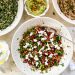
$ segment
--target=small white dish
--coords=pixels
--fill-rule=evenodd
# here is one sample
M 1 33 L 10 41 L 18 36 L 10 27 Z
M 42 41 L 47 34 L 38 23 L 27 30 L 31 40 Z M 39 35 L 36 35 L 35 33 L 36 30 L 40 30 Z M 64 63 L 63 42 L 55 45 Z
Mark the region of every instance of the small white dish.
M 70 40 L 72 40 L 71 36 L 69 32 L 65 26 L 59 22 L 51 18 L 47 17 L 41 17 L 37 18 L 33 18 L 25 22 L 18 28 L 13 37 L 11 47 L 11 51 L 13 59 L 15 62 L 15 63 L 19 69 L 27 75 L 58 75 L 64 71 L 67 67 L 68 66 L 70 61 L 71 61 L 73 53 L 73 44 L 69 41 L 63 38 L 62 37 L 62 42 L 64 47 L 64 51 L 65 53 L 63 57 L 60 62 L 61 65 L 63 62 L 64 66 L 63 67 L 60 65 L 56 67 L 54 65 L 49 72 L 48 70 L 48 73 L 42 73 L 44 74 L 40 73 L 37 69 L 37 71 L 33 71 L 31 70 L 29 65 L 22 62 L 21 57 L 20 59 L 20 55 L 18 51 L 19 45 L 19 43 L 22 38 L 23 33 L 25 32 L 30 28 L 37 25 L 42 25 L 40 26 L 44 25 L 42 26 L 48 26 L 56 29 L 60 29 L 63 36 L 64 36 Z
M 0 32 L 0 36 L 4 35 L 8 33 L 14 29 L 18 24 L 22 16 L 23 12 L 23 8 L 24 4 L 23 5 L 23 0 L 19 0 L 18 3 L 18 11 L 16 16 L 12 24 L 10 25 L 5 29 L 1 31 Z
M 8 59 L 10 54 L 10 52 L 8 44 L 6 41 L 0 40 L 0 65 L 4 64 Z
M 49 0 L 45 0 L 47 1 L 47 7 L 45 11 L 41 14 L 37 16 L 34 15 L 30 13 L 27 9 L 26 3 L 25 5 L 26 0 L 24 0 L 25 7 L 24 5 L 24 7 L 28 15 L 32 16 L 33 17 L 39 17 L 44 16 L 47 12 L 49 8 Z
M 57 2 L 59 0 L 52 0 L 53 5 L 56 11 L 61 18 L 68 22 L 72 24 L 75 24 L 75 20 L 72 20 L 64 15 L 63 12 L 61 12 L 60 8 Z

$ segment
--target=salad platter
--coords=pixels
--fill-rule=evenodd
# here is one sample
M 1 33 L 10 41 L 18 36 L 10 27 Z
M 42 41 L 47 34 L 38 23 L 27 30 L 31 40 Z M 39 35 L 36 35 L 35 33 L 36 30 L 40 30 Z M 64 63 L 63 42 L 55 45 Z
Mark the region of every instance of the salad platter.
M 56 31 L 54 29 L 56 29 L 58 31 L 60 30 L 60 33 L 62 33 L 62 35 L 68 37 L 68 39 L 72 40 L 71 36 L 70 35 L 66 28 L 64 27 L 65 26 L 58 22 L 58 21 L 55 20 L 47 17 L 42 17 L 42 18 L 34 18 L 25 22 L 20 26 L 14 35 L 14 37 L 13 37 L 12 44 L 11 44 L 11 53 L 12 53 L 12 56 L 17 66 L 21 69 L 21 71 L 22 71 L 27 74 L 26 75 L 29 75 L 30 72 L 30 75 L 35 75 L 35 74 L 38 75 L 39 74 L 39 75 L 43 75 L 44 74 L 44 75 L 50 75 L 51 74 L 51 75 L 55 75 L 56 73 L 57 75 L 60 74 L 68 65 L 71 59 L 73 54 L 73 44 L 72 43 L 62 38 L 62 42 L 61 42 L 62 44 L 59 43 L 55 44 L 52 42 L 54 40 L 54 38 L 52 38 L 52 37 L 56 37 L 57 36 L 58 38 L 57 38 L 60 41 L 61 39 L 59 38 L 60 37 L 59 35 L 56 35 Z M 43 35 L 43 30 L 40 29 L 40 28 L 36 27 L 38 25 L 42 27 L 42 26 L 47 26 L 49 31 L 48 32 L 46 32 L 44 36 L 42 36 Z M 50 32 L 49 32 L 51 30 L 52 33 L 52 35 L 50 36 Z M 35 33 L 37 32 L 35 30 L 36 29 L 37 31 L 40 31 L 37 33 L 37 35 Z M 49 29 L 50 26 L 51 28 L 55 28 L 52 30 L 51 29 Z M 50 46 L 49 46 L 49 43 L 47 43 L 51 41 Z M 34 28 L 35 25 L 35 29 L 30 29 L 30 28 Z M 58 46 L 60 44 L 61 45 L 63 44 L 63 46 Z M 42 38 L 41 37 L 38 37 L 39 35 L 42 36 Z M 51 37 L 51 39 L 47 37 Z M 48 64 L 48 60 L 50 60 Z M 45 73 L 41 73 L 41 72 L 45 72 Z M 33 34 L 33 31 L 34 31 L 34 34 Z M 42 41 L 45 43 L 42 43 Z M 64 48 L 64 51 L 63 51 L 63 48 Z M 45 35 L 47 36 L 45 37 Z M 28 37 L 30 38 L 28 39 Z M 41 41 L 40 39 L 42 39 Z M 38 46 L 38 44 L 40 45 Z M 41 44 L 43 44 L 42 46 Z M 45 44 L 47 44 L 46 46 Z M 33 44 L 34 46 L 32 46 Z M 30 47 L 31 45 L 32 47 Z M 39 56 L 41 56 L 40 58 Z M 68 60 L 67 58 L 69 58 Z M 33 69 L 32 67 L 34 67 Z M 47 72 L 45 72 L 46 70 Z M 51 60 L 50 60 L 51 57 Z M 43 60 L 40 60 L 43 59 Z M 64 31 L 64 30 L 66 30 Z M 55 31 L 55 33 L 54 32 Z M 25 33 L 25 32 L 27 32 Z M 40 32 L 42 32 L 40 33 Z M 28 35 L 28 34 L 30 34 Z M 53 35 L 53 34 L 55 34 Z M 31 35 L 29 36 L 29 35 Z M 48 39 L 46 40 L 46 39 Z M 49 41 L 49 40 L 51 40 Z M 34 43 L 32 44 L 32 43 Z M 50 49 L 50 48 L 52 48 Z M 37 61 L 39 61 L 37 62 Z M 39 64 L 39 63 L 41 63 Z M 51 65 L 49 66 L 49 65 Z M 43 29 L 43 28 L 42 28 Z M 30 30 L 29 29 L 30 29 Z M 44 29 L 45 30 L 45 29 Z M 35 35 L 34 34 L 35 34 Z M 42 34 L 42 35 L 41 35 Z M 28 36 L 27 35 L 28 35 Z M 36 35 L 36 36 L 35 36 Z M 27 36 L 27 37 L 26 37 Z M 31 36 L 31 37 L 30 37 Z M 36 38 L 35 38 L 36 37 Z M 30 39 L 30 40 L 29 39 Z M 56 39 L 55 39 L 56 40 Z M 60 40 L 59 39 L 60 39 Z M 47 40 L 48 40 L 48 41 Z M 53 43 L 53 44 L 52 43 Z M 34 48 L 33 47 L 34 47 Z M 33 49 L 32 49 L 33 48 Z M 26 50 L 25 49 L 26 49 Z M 61 60 L 60 60 L 61 59 Z

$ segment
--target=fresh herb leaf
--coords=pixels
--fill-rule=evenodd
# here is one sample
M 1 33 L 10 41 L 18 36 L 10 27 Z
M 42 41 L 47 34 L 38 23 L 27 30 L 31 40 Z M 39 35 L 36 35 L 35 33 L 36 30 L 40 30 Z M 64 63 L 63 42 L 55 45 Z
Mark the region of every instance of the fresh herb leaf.
M 58 53 L 58 55 L 63 55 L 64 51 L 62 50 L 55 50 L 56 53 Z

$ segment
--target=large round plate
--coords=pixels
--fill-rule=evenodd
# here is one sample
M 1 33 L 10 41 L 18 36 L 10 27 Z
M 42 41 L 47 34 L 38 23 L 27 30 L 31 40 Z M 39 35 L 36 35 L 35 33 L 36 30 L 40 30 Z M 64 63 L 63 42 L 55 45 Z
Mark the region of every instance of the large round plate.
M 72 20 L 65 16 L 61 11 L 57 2 L 59 0 L 52 0 L 53 5 L 56 11 L 61 18 L 68 22 L 72 24 L 75 24 L 75 20 Z
M 23 0 L 18 0 L 18 9 L 17 14 L 14 20 L 11 25 L 10 25 L 5 29 L 1 31 L 0 32 L 0 36 L 4 35 L 8 33 L 14 29 L 18 24 L 22 16 L 23 12 L 23 7 L 24 5 Z
M 23 33 L 27 31 L 27 29 L 31 28 L 32 26 L 41 25 L 48 26 L 56 29 L 60 29 L 62 35 L 69 39 L 69 40 L 73 40 L 72 39 L 66 27 L 57 21 L 51 18 L 46 17 L 42 17 L 40 18 L 34 18 L 27 21 L 22 24 L 18 29 L 14 35 L 13 40 L 12 38 L 11 50 L 12 56 L 15 62 L 15 63 L 19 69 L 27 75 L 57 75 L 64 71 L 67 67 L 72 57 L 73 53 L 73 44 L 65 39 L 63 38 L 62 37 L 62 41 L 64 48 L 64 52 L 65 52 L 63 57 L 60 62 L 60 64 L 64 63 L 64 66 L 63 67 L 60 65 L 56 67 L 55 66 L 51 68 L 50 72 L 49 70 L 48 73 L 45 73 L 43 74 L 38 71 L 35 71 L 35 72 L 30 69 L 30 66 L 22 62 L 21 57 L 20 59 L 20 55 L 17 49 L 19 48 L 19 43 L 22 38 Z

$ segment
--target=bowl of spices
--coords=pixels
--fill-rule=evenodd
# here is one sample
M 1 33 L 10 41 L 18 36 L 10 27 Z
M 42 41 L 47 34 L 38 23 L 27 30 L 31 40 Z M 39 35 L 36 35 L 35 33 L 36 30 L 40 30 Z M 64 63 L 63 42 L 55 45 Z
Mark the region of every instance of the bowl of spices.
M 59 16 L 66 21 L 72 24 L 75 24 L 75 1 L 73 0 L 52 0 L 53 4 L 54 7 Z
M 1 36 L 8 33 L 9 32 L 15 28 L 18 24 L 22 16 L 23 10 L 23 0 L 14 0 L 16 1 L 12 0 L 0 0 L 0 36 Z
M 28 15 L 33 16 L 31 17 L 36 17 L 45 15 L 49 8 L 49 0 L 25 0 L 25 9 Z

